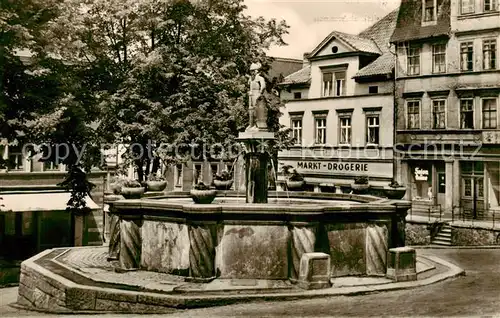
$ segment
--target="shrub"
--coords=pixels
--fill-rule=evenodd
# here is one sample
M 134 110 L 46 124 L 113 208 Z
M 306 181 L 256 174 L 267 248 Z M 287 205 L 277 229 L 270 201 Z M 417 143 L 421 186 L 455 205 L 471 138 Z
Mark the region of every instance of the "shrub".
M 200 182 L 198 183 L 194 186 L 195 191 L 196 190 L 210 190 L 209 186 L 206 185 L 202 182 Z

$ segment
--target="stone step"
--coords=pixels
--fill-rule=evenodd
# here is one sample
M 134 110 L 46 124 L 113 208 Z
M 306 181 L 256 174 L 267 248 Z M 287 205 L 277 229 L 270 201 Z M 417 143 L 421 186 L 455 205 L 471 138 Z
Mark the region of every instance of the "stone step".
M 436 237 L 451 238 L 451 233 L 445 233 L 441 232 L 437 234 Z
M 451 241 L 451 235 L 444 235 L 440 233 L 441 234 L 436 235 L 435 239 L 436 237 L 436 239 L 449 240 Z
M 451 246 L 451 242 L 450 241 L 435 239 L 432 242 L 432 244 L 437 245 L 447 246 Z

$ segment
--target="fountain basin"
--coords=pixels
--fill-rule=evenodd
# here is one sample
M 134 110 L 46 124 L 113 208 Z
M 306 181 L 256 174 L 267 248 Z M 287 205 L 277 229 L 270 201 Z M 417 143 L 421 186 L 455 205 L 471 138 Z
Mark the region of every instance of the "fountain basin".
M 110 203 L 112 213 L 119 221 L 114 231 L 120 231 L 120 249 L 119 256 L 121 267 L 128 269 L 136 268 L 206 279 L 215 277 L 233 279 L 288 279 L 295 281 L 298 276 L 302 253 L 323 252 L 331 256 L 331 277 L 353 275 L 385 275 L 387 252 L 389 248 L 404 246 L 404 220 L 410 204 L 404 201 L 390 201 L 386 203 L 369 196 L 323 193 L 270 193 L 268 204 L 246 204 L 244 199 L 233 193 L 225 192 L 223 196 L 218 196 L 212 204 L 193 204 L 188 193 L 176 193 L 166 196 L 137 200 L 121 200 Z

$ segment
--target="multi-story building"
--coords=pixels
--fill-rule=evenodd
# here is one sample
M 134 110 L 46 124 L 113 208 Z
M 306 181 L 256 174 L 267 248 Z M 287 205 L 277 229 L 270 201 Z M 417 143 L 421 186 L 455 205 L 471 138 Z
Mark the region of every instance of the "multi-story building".
M 288 76 L 281 84 L 280 96 L 285 103 L 284 115 L 280 119 L 282 124 L 291 128 L 295 143 L 291 148 L 278 154 L 280 165 L 291 165 L 304 175 L 307 184 L 313 185 L 315 191 L 319 191 L 351 185 L 357 176 L 368 176 L 370 185 L 375 187 L 387 186 L 393 177 L 393 143 L 394 139 L 393 122 L 394 58 L 388 45 L 396 23 L 397 11 L 394 11 L 358 35 L 348 34 L 336 31 L 331 32 L 312 52 L 304 54 L 304 68 Z
M 406 194 L 413 202 L 414 211 L 420 208 L 428 209 L 434 207 L 444 212 L 456 215 L 478 217 L 486 216 L 499 208 L 500 194 L 499 172 L 500 162 L 500 135 L 499 116 L 500 72 L 498 59 L 500 35 L 500 16 L 498 0 L 403 0 L 399 12 L 396 28 L 391 39 L 397 58 L 396 78 L 397 140 L 399 146 L 398 167 L 403 183 L 410 185 Z

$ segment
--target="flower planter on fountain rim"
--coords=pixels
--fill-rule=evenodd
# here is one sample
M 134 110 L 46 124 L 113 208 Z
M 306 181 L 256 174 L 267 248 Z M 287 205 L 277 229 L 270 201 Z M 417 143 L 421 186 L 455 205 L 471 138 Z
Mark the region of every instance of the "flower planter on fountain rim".
M 145 188 L 143 187 L 127 187 L 123 186 L 121 190 L 121 195 L 127 199 L 139 199 L 144 194 L 145 190 Z
M 403 198 L 405 195 L 407 190 L 405 186 L 400 185 L 396 182 L 392 181 L 390 185 L 384 187 L 384 192 L 385 196 L 389 199 L 399 200 Z
M 212 203 L 212 202 L 216 196 L 216 190 L 200 190 L 192 189 L 190 192 L 191 197 L 196 204 L 208 204 Z
M 216 190 L 212 190 L 207 186 L 201 182 L 197 184 L 196 184 L 192 190 L 190 191 L 190 195 L 193 200 L 196 204 L 208 204 L 212 203 L 212 202 L 216 196 Z
M 233 180 L 214 180 L 213 182 L 216 189 L 219 190 L 229 190 L 231 187 L 233 183 Z
M 361 176 L 356 178 L 354 184 L 351 185 L 351 188 L 354 194 L 367 194 L 370 187 L 369 183 L 368 182 L 368 178 L 364 176 Z
M 305 181 L 301 180 L 303 181 L 286 180 L 286 185 L 289 190 L 298 190 L 302 189 L 305 183 Z
M 167 182 L 165 181 L 148 181 L 146 182 L 147 186 L 147 191 L 157 192 L 161 192 L 162 191 L 166 188 L 167 184 Z
M 138 181 L 132 180 L 126 180 L 123 184 L 121 190 L 121 194 L 127 199 L 140 199 L 140 197 L 144 194 L 145 190 Z

